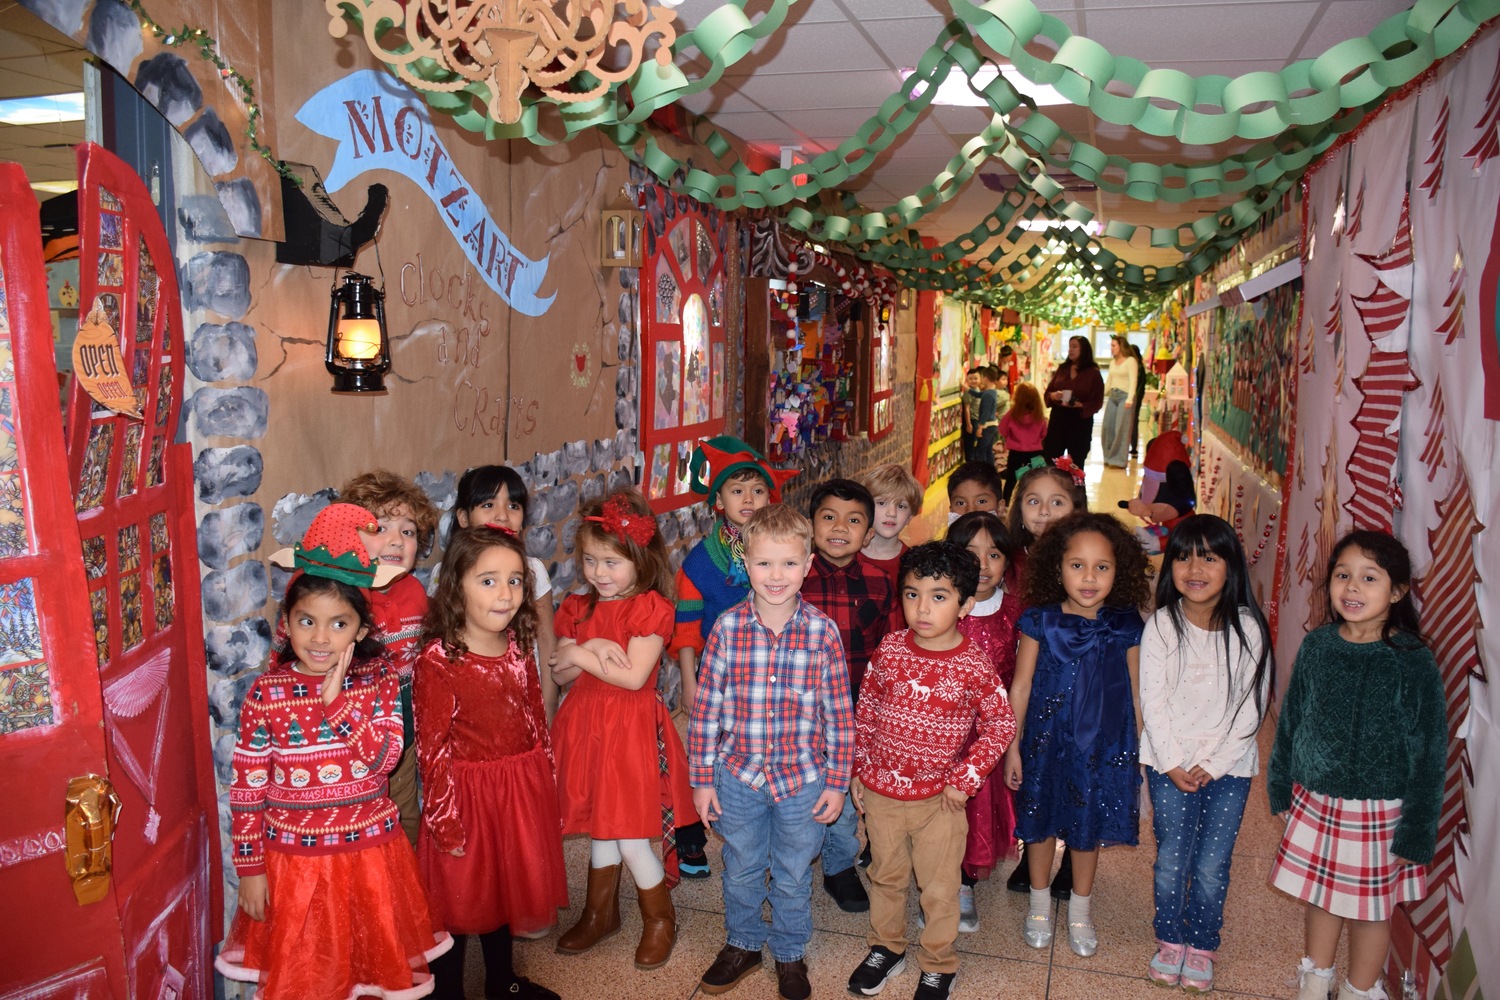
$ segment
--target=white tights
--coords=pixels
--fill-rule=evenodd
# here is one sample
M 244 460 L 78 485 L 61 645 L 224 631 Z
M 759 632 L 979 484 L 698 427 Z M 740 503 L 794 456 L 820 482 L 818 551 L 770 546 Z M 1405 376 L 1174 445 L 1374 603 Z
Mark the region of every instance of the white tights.
M 652 849 L 650 839 L 592 840 L 591 845 L 591 867 L 600 868 L 624 863 L 629 869 L 638 888 L 651 889 L 664 880 L 664 868 Z

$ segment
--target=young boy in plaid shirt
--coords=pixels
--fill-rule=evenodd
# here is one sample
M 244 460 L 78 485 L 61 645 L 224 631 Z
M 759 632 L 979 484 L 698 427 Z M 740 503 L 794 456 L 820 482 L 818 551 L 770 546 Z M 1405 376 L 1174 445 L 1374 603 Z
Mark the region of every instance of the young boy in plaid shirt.
M 922 971 L 913 1000 L 945 1000 L 950 996 L 959 962 L 954 943 L 958 933 L 961 868 L 968 830 L 965 807 L 1012 741 L 1016 731 L 1015 717 L 992 663 L 956 626 L 972 607 L 980 570 L 977 558 L 966 549 L 947 541 L 918 545 L 901 556 L 902 606 L 909 629 L 885 637 L 870 664 L 856 716 L 855 774 L 850 793 L 865 818 L 872 851 L 869 953 L 849 978 L 849 990 L 857 995 L 876 996 L 904 967 L 907 947 L 905 910 L 909 883 L 915 877 L 925 918 L 917 958 Z
M 857 706 L 862 678 L 871 655 L 889 630 L 904 627 L 891 576 L 869 560 L 862 550 L 873 526 L 875 502 L 868 489 L 853 480 L 832 479 L 815 486 L 809 504 L 815 552 L 801 596 L 836 623 L 848 664 L 848 681 L 851 698 Z M 860 849 L 857 835 L 858 815 L 851 802 L 846 802 L 842 816 L 826 830 L 822 861 L 825 890 L 845 912 L 868 912 L 869 899 L 855 867 Z
M 742 530 L 752 597 L 719 616 L 706 641 L 688 733 L 689 775 L 697 811 L 724 839 L 722 876 L 727 943 L 700 982 L 704 994 L 723 994 L 761 967 L 761 949 L 769 942 L 782 1000 L 806 1000 L 811 994 L 804 954 L 812 932 L 810 867 L 822 847 L 825 827 L 842 812 L 852 763 L 853 717 L 843 650 L 835 624 L 798 594 L 811 560 L 811 525 L 797 511 L 777 503 L 754 512 Z M 768 897 L 773 915 L 768 928 L 761 913 Z

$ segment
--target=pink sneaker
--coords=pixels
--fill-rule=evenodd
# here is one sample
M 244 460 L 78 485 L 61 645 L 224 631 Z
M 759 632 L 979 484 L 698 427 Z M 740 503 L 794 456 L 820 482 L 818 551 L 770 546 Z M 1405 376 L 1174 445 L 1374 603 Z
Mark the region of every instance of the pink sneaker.
M 1180 984 L 1187 993 L 1207 993 L 1213 990 L 1213 963 L 1217 956 L 1216 952 L 1200 950 L 1188 947 L 1180 973 Z
M 1169 987 L 1178 986 L 1181 980 L 1181 975 L 1185 958 L 1185 947 L 1181 944 L 1172 944 L 1158 940 L 1158 951 L 1151 961 L 1148 970 L 1148 977 L 1158 985 Z

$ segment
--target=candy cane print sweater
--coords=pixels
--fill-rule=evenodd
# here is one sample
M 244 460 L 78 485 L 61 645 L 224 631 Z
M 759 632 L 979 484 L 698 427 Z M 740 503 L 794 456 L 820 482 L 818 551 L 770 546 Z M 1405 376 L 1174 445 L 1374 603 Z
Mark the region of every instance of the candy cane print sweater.
M 917 801 L 940 794 L 947 784 L 973 796 L 1016 735 L 1016 719 L 992 663 L 967 636 L 951 650 L 933 651 L 917 647 L 910 629 L 888 634 L 878 647 L 865 675 L 856 712 L 855 774 L 867 788 L 889 798 Z M 977 730 L 977 739 L 965 749 L 971 729 Z

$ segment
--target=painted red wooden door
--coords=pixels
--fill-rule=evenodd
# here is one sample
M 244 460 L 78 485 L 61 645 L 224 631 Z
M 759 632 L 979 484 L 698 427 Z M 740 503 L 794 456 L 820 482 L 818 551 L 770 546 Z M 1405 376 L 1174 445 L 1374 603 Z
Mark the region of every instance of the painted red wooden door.
M 7 961 L 0 962 L 0 995 L 37 996 L 24 987 L 83 968 L 91 978 L 76 995 L 148 998 L 211 996 L 210 948 L 220 921 L 220 863 L 207 714 L 189 448 L 175 443 L 182 382 L 181 314 L 170 248 L 144 185 L 128 166 L 101 148 L 80 146 L 80 314 L 86 316 L 96 302 L 116 333 L 140 419 L 99 407 L 75 385 L 69 394 L 65 426 L 60 426 L 39 252 L 34 271 L 40 313 L 12 331 L 20 415 L 35 422 L 16 428 L 24 525 L 37 535 L 32 549 L 0 562 L 0 581 L 30 580 L 41 647 L 34 660 L 47 660 L 46 638 L 54 634 L 52 722 L 0 738 L 0 792 L 7 804 L 0 832 L 10 835 L 9 803 L 21 801 L 36 817 L 20 834 L 57 835 L 66 779 L 90 771 L 108 776 L 121 805 L 112 843 L 113 884 L 106 900 L 80 907 L 59 859 L 44 858 L 0 868 L 0 895 L 13 899 L 10 878 L 24 873 L 37 934 L 3 935 Z M 70 950 L 52 955 L 51 942 L 71 938 Z M 36 242 L 34 208 L 29 223 Z

